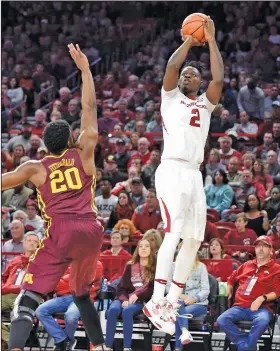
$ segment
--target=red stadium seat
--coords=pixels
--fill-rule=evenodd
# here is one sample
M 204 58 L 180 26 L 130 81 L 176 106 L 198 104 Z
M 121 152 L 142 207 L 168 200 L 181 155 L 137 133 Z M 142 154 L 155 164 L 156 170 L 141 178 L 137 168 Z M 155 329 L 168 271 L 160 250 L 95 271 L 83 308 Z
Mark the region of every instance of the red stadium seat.
M 214 209 L 207 209 L 207 214 L 210 214 L 214 216 L 216 220 L 216 222 L 219 221 L 220 217 L 220 213 Z
M 214 215 L 207 213 L 207 221 L 209 221 L 213 223 L 217 222 L 216 217 Z
M 230 228 L 222 226 L 217 226 L 218 231 L 219 235 L 219 236 L 222 240 L 225 235 L 230 229 Z

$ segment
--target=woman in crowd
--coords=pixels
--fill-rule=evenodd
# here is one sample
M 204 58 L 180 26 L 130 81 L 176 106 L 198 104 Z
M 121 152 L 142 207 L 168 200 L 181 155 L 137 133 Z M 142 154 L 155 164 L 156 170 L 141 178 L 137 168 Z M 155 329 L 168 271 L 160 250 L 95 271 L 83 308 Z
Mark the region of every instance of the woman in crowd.
M 278 213 L 280 213 L 280 187 L 278 186 L 273 186 L 270 193 L 271 196 L 265 202 L 264 200 L 263 209 L 267 211 L 269 220 L 271 220 L 275 218 Z
M 212 178 L 209 174 L 208 176 L 207 174 L 205 162 L 202 162 L 200 165 L 200 171 L 202 175 L 203 183 L 204 187 L 205 187 L 212 184 Z
M 220 163 L 220 154 L 218 149 L 217 149 L 214 148 L 210 150 L 209 158 L 207 163 L 206 166 L 206 173 L 212 177 L 213 177 L 214 174 L 216 170 L 221 170 L 219 169 L 226 170 L 225 166 L 224 165 Z
M 20 160 L 24 155 L 25 157 L 25 150 L 22 144 L 18 145 L 16 145 L 13 150 L 12 163 L 14 169 L 18 167 L 20 164 Z
M 234 193 L 232 189 L 228 184 L 228 181 L 226 173 L 224 170 L 215 170 L 213 178 L 213 184 L 206 187 L 205 190 L 206 197 L 207 207 L 208 208 L 214 209 L 219 212 L 230 208 L 233 198 Z
M 253 153 L 251 152 L 246 152 L 242 157 L 243 165 L 242 170 L 250 170 L 251 172 L 254 163 L 255 161 L 255 157 Z
M 252 168 L 253 178 L 255 182 L 259 182 L 263 184 L 266 190 L 266 196 L 269 196 L 271 190 L 273 185 L 273 181 L 272 177 L 268 174 L 267 173 L 265 169 L 265 165 L 263 161 L 261 159 L 257 159 L 254 163 Z
M 12 107 L 18 104 L 23 101 L 24 97 L 24 93 L 22 87 L 20 87 L 16 78 L 15 77 L 11 77 L 9 81 L 9 88 L 7 94 L 7 95 L 11 100 Z
M 139 134 L 137 132 L 133 132 L 129 137 L 128 152 L 131 158 L 134 154 L 138 153 L 138 146 Z
M 253 229 L 256 233 L 258 236 L 265 235 L 267 231 L 269 228 L 269 221 L 267 212 L 265 210 L 261 210 L 261 204 L 260 199 L 257 195 L 253 194 L 250 194 L 246 199 L 243 210 L 248 220 L 247 228 Z
M 185 315 L 191 315 L 195 317 L 206 315 L 208 307 L 208 298 L 210 291 L 209 280 L 207 270 L 205 265 L 199 261 L 198 254 L 194 263 L 191 271 L 182 294 L 180 295 L 179 304 L 181 304 L 178 311 L 178 315 L 176 319 L 176 350 L 181 350 L 183 344 L 186 344 L 192 341 L 192 338 L 188 330 L 188 319 L 180 316 Z M 170 284 L 170 279 L 167 285 L 167 290 L 169 290 Z M 174 265 L 173 263 L 172 274 L 174 270 Z
M 118 195 L 118 203 L 115 209 L 111 213 L 107 224 L 107 228 L 113 228 L 119 220 L 126 219 L 132 220 L 131 219 L 134 212 L 134 206 L 133 202 L 128 194 L 125 190 L 121 190 L 119 194 Z
M 112 303 L 107 313 L 106 336 L 105 344 L 107 349 L 112 351 L 117 320 L 121 313 L 123 321 L 124 345 L 124 351 L 131 350 L 133 325 L 133 317 L 142 311 L 145 302 L 149 301 L 153 292 L 153 283 L 155 274 L 156 262 L 156 257 L 148 240 L 143 239 L 138 242 L 137 247 L 131 261 L 127 265 L 121 280 L 117 288 L 116 297 Z
M 133 236 L 137 235 L 137 234 L 141 235 L 140 234 L 139 230 L 138 232 L 132 221 L 128 219 L 123 219 L 118 221 L 114 228 L 115 229 L 119 230 L 122 235 L 122 238 L 123 244 L 127 243 L 131 243 L 135 240 L 133 240 Z M 133 253 L 135 248 L 136 247 L 129 246 L 125 246 L 125 248 L 129 253 Z
M 154 251 L 156 255 L 162 243 L 162 239 L 161 234 L 158 230 L 154 229 L 149 229 L 151 230 L 146 231 L 143 236 L 143 239 L 145 239 L 149 241 L 151 245 L 153 250 L 155 250 Z
M 217 260 L 230 259 L 231 257 L 225 253 L 225 251 L 224 242 L 219 238 L 214 238 L 210 240 L 208 250 L 208 258 L 210 259 Z M 214 262 L 212 263 L 207 264 L 207 267 L 208 273 L 212 274 L 219 281 L 227 281 L 228 273 L 226 268 L 226 270 L 222 269 L 224 268 L 224 261 L 222 265 L 217 262 Z

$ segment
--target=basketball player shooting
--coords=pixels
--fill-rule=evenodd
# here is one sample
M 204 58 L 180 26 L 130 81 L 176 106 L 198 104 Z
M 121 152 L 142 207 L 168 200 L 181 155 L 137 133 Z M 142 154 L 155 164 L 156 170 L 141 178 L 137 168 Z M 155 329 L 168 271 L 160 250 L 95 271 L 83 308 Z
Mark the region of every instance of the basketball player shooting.
M 32 328 L 35 311 L 46 295 L 54 290 L 61 277 L 71 262 L 70 287 L 74 297 L 74 301 L 78 308 L 87 334 L 93 345 L 100 349 L 104 341 L 99 317 L 90 299 L 89 293 L 90 287 L 94 279 L 96 267 L 103 239 L 103 232 L 102 227 L 96 220 L 96 209 L 94 204 L 95 178 L 94 151 L 98 136 L 97 116 L 94 83 L 87 58 L 80 50 L 79 46 L 71 44 L 68 47 L 71 55 L 77 66 L 81 71 L 83 85 L 81 102 L 82 106 L 81 133 L 77 146 L 72 143 L 69 124 L 62 120 L 52 122 L 47 125 L 43 134 L 45 144 L 51 154 L 40 161 L 29 161 L 18 167 L 15 171 L 4 174 L 2 178 L 2 186 L 3 190 L 31 181 L 37 188 L 39 206 L 46 225 L 46 232 L 38 250 L 30 260 L 20 293 L 15 302 L 11 322 L 9 350 L 23 350 Z M 70 350 L 69 341 L 66 339 L 57 345 L 56 350 Z
M 146 315 L 157 328 L 169 334 L 174 334 L 175 326 L 177 302 L 185 285 L 198 250 L 203 240 L 206 222 L 206 202 L 202 178 L 199 168 L 204 158 L 204 148 L 209 129 L 211 113 L 220 99 L 223 85 L 224 75 L 223 61 L 215 40 L 215 29 L 213 21 L 208 16 L 204 21 L 204 35 L 209 47 L 210 55 L 212 79 L 206 92 L 199 96 L 197 95 L 202 83 L 202 72 L 198 62 L 190 62 L 184 66 L 179 76 L 179 73 L 191 47 L 202 45 L 198 40 L 189 35 L 185 35 L 181 32 L 183 43 L 174 53 L 168 61 L 161 94 L 162 99 L 161 108 L 163 124 L 164 148 L 160 164 L 156 173 L 156 188 L 161 210 L 165 225 L 165 237 L 158 253 L 154 290 L 152 298 L 145 306 L 143 310 Z M 183 243 L 176 260 L 174 275 L 168 295 L 164 298 L 166 285 L 176 249 L 181 237 Z M 187 330 L 182 334 L 181 341 L 184 345 L 193 339 Z

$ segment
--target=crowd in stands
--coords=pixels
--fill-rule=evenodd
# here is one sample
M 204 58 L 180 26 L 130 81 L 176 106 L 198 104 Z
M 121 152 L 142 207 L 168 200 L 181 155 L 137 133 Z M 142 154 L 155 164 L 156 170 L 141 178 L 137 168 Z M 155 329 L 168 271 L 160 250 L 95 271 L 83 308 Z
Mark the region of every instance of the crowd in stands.
M 163 222 L 155 190 L 155 173 L 159 164 L 163 146 L 160 104 L 160 94 L 165 67 L 169 57 L 180 44 L 180 24 L 182 13 L 203 12 L 210 15 L 216 24 L 217 41 L 223 57 L 225 68 L 224 88 L 222 97 L 212 114 L 210 131 L 201 168 L 208 210 L 204 242 L 191 275 L 199 276 L 199 286 L 194 286 L 192 276 L 183 295 L 181 310 L 193 314 L 205 312 L 209 289 L 206 271 L 222 283 L 237 268 L 229 283 L 233 284 L 240 275 L 244 264 L 254 264 L 258 245 L 268 250 L 267 257 L 273 256 L 273 263 L 280 257 L 280 10 L 276 2 L 238 3 L 213 2 L 186 4 L 130 2 L 126 3 L 66 2 L 3 2 L 2 57 L 2 87 L 1 120 L 2 132 L 9 133 L 9 140 L 1 145 L 2 173 L 12 170 L 28 160 L 41 160 L 48 152 L 42 139 L 42 132 L 48 122 L 62 118 L 69 122 L 75 141 L 80 134 L 81 98 L 80 89 L 71 89 L 65 85 L 66 79 L 73 71 L 73 64 L 67 49 L 68 42 L 78 43 L 91 62 L 100 57 L 113 56 L 108 70 L 94 75 L 97 103 L 99 137 L 95 155 L 96 173 L 96 188 L 95 197 L 99 219 L 105 227 L 104 247 L 100 257 L 100 268 L 93 287 L 92 300 L 99 294 L 101 277 L 118 290 L 116 297 L 109 311 L 105 346 L 112 348 L 116 319 L 121 311 L 124 322 L 124 347 L 130 349 L 133 315 L 151 295 L 156 256 L 164 234 Z M 36 190 L 32 184 L 28 183 L 2 192 L 2 294 L 6 301 L 1 310 L 10 310 L 20 286 L 22 275 L 32 251 L 44 234 L 44 225 L 36 200 Z M 37 316 L 59 345 L 66 340 L 73 348 L 75 330 L 79 316 L 70 294 L 67 271 L 54 293 L 54 297 L 39 307 Z M 116 50 L 138 34 L 136 23 L 150 17 L 155 28 L 154 37 L 136 47 L 132 55 L 115 57 Z M 211 77 L 208 47 L 193 48 L 188 59 L 199 60 L 203 66 L 203 85 L 200 93 L 205 91 Z M 71 322 L 63 330 L 47 317 L 54 312 L 65 312 Z M 51 86 L 56 86 L 57 96 L 37 106 L 36 95 Z M 188 324 L 178 320 L 176 349 L 181 347 L 179 338 Z M 22 102 L 26 108 L 24 116 L 15 114 L 13 108 Z M 120 264 L 113 267 L 108 258 L 120 256 Z M 8 329 L 2 324 L 4 346 L 7 342 Z M 151 27 L 143 26 L 140 33 L 151 31 Z M 192 308 L 192 304 L 199 304 L 199 309 Z M 201 291 L 200 296 L 196 295 L 196 288 Z M 217 260 L 223 260 L 223 265 L 217 264 Z M 229 265 L 224 264 L 224 260 L 229 260 Z M 15 257 L 12 253 L 23 253 Z

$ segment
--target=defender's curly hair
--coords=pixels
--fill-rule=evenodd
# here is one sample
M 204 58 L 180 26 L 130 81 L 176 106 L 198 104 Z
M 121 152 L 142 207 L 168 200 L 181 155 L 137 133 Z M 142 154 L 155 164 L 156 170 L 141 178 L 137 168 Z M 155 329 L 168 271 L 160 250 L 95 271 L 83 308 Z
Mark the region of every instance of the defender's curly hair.
M 190 61 L 186 63 L 183 67 L 180 73 L 187 67 L 191 67 L 196 68 L 199 72 L 202 77 L 203 72 L 203 68 L 200 62 L 198 61 Z
M 43 134 L 43 136 L 44 142 L 46 146 L 50 153 L 58 155 L 59 154 L 66 148 L 67 148 L 71 133 L 70 132 L 70 127 L 68 123 L 64 120 L 58 120 L 56 121 L 50 122 L 45 128 Z

